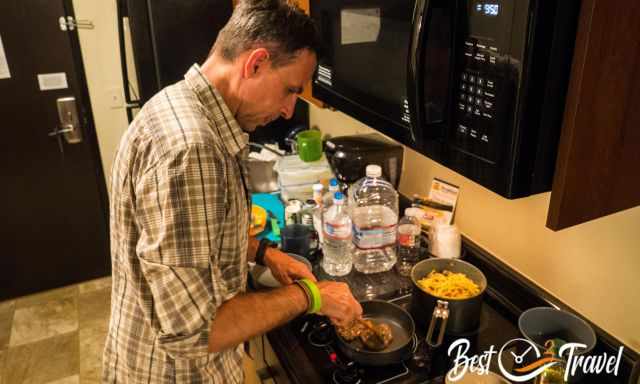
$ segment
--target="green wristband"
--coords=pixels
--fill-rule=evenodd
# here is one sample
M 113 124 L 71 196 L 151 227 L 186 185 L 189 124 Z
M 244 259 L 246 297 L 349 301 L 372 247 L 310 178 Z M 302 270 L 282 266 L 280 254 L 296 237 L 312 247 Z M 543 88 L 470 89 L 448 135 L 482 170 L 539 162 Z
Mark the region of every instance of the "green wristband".
M 305 278 L 305 279 L 298 280 L 307 287 L 311 295 L 310 297 L 311 301 L 310 309 L 309 309 L 308 313 L 316 313 L 320 310 L 322 306 L 322 302 L 320 292 L 318 286 L 314 282 L 310 280 Z

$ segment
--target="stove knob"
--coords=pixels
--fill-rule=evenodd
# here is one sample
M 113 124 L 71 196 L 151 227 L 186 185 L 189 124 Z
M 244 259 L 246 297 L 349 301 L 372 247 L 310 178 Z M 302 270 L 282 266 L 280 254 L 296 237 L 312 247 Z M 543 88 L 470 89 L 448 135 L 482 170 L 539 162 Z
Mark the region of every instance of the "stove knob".
M 359 374 L 357 366 L 353 362 L 349 362 L 346 366 L 338 367 L 334 372 L 333 378 L 335 384 L 357 384 L 363 382 Z

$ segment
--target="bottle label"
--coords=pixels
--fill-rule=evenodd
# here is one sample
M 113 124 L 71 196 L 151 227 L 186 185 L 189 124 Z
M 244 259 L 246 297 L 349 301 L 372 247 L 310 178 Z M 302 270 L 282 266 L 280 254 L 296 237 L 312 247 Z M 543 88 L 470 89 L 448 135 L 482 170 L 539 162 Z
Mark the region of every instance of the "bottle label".
M 345 240 L 350 238 L 352 233 L 352 229 L 350 224 L 340 224 L 328 222 L 324 222 L 324 236 L 331 239 L 340 240 Z
M 354 224 L 353 227 L 353 242 L 356 247 L 360 249 L 373 249 L 386 247 L 395 245 L 396 241 L 396 224 L 383 227 L 378 227 L 360 228 Z
M 412 235 L 414 234 L 398 233 L 398 243 L 400 246 L 407 247 L 415 247 L 416 243 L 416 236 Z

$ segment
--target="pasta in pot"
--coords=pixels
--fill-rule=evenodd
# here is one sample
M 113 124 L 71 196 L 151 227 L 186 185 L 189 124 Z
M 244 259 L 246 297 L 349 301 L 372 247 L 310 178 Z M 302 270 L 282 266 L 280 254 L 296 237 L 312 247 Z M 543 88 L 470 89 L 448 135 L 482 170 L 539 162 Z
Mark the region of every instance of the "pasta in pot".
M 417 281 L 419 287 L 428 293 L 439 298 L 452 299 L 466 299 L 480 294 L 480 287 L 463 273 L 456 273 L 446 270 L 439 272 L 432 270 L 427 276 Z

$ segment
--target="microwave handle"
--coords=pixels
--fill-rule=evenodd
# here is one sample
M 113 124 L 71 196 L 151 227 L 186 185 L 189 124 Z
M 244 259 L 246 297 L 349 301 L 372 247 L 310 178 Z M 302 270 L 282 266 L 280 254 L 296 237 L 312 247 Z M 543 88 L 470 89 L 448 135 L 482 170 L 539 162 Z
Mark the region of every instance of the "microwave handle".
M 431 10 L 431 0 L 416 0 L 413 15 L 412 31 L 410 41 L 410 45 L 408 65 L 408 83 L 407 87 L 408 93 L 408 99 L 411 115 L 410 133 L 413 141 L 417 143 L 416 129 L 422 127 L 422 113 L 419 102 L 422 98 L 422 76 L 420 69 L 422 65 L 419 51 L 423 43 L 425 37 L 423 31 L 422 33 L 424 21 L 427 20 Z

